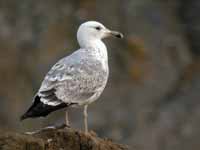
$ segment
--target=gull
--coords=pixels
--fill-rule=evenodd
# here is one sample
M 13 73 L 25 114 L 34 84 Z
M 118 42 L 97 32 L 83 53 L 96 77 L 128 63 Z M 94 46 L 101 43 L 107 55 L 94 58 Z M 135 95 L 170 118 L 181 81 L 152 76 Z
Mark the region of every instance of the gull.
M 108 29 L 102 24 L 98 22 L 94 21 L 88 21 L 80 25 L 77 32 L 77 38 L 80 48 L 74 52 L 72 54 L 61 59 L 54 65 L 46 75 L 38 91 L 35 95 L 33 99 L 32 104 L 26 112 L 21 116 L 20 121 L 29 118 L 44 117 L 52 112 L 63 108 L 84 106 L 83 114 L 84 118 L 85 133 L 89 132 L 88 131 L 88 112 L 87 114 L 88 105 L 95 101 L 99 98 L 105 87 L 108 79 L 109 73 L 108 60 L 107 49 L 102 39 L 112 36 L 119 38 L 123 38 L 123 36 L 120 32 L 114 31 Z M 68 109 L 66 109 L 65 125 L 69 126 Z

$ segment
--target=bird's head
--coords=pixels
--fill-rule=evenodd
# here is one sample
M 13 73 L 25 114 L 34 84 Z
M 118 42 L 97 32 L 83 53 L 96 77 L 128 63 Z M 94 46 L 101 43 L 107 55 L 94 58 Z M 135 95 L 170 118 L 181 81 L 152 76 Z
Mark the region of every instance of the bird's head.
M 100 23 L 95 21 L 90 21 L 86 22 L 80 25 L 80 26 L 77 33 L 77 38 L 79 42 L 80 43 L 81 43 L 83 39 L 96 40 L 100 40 L 111 36 L 119 38 L 123 38 L 123 34 L 119 32 L 110 30 L 106 28 L 103 24 Z

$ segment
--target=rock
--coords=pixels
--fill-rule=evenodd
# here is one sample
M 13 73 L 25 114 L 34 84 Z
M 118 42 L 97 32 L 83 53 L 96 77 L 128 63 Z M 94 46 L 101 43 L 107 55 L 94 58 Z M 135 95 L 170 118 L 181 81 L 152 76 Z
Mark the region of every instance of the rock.
M 39 131 L 27 133 L 23 133 L 5 132 L 1 131 L 0 134 L 0 150 L 125 150 L 129 149 L 125 146 L 118 144 L 112 142 L 111 140 L 107 139 L 102 139 L 98 137 L 95 133 L 91 132 L 87 134 L 86 134 L 82 132 L 67 128 L 68 129 L 55 129 L 47 128 Z

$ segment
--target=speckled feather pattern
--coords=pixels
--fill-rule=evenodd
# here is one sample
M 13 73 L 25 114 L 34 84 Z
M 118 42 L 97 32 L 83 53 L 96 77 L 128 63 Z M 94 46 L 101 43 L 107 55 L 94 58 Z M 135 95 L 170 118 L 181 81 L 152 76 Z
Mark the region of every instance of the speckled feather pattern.
M 55 106 L 63 102 L 68 104 L 72 103 L 76 103 L 78 105 L 83 105 L 88 104 L 96 100 L 100 95 L 105 87 L 108 77 L 109 72 L 107 58 L 107 51 L 105 46 L 102 46 L 103 43 L 99 43 L 95 47 L 91 47 L 87 49 L 81 49 L 62 59 L 55 64 L 47 74 L 39 90 L 38 94 L 41 98 L 41 101 L 46 104 Z M 53 88 L 56 98 L 52 99 L 52 96 L 47 96 L 48 91 L 51 91 Z

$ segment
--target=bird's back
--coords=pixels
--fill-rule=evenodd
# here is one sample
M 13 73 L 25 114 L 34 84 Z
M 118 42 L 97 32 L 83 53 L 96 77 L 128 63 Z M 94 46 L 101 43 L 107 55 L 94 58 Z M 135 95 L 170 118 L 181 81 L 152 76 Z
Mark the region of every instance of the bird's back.
M 75 103 L 73 102 L 82 103 L 88 100 L 89 98 L 98 93 L 98 94 L 97 98 L 103 90 L 106 84 L 108 76 L 108 64 L 106 68 L 105 69 L 105 64 L 102 63 L 100 59 L 96 57 L 96 55 L 93 50 L 84 49 L 80 49 L 72 54 L 72 55 L 66 57 L 62 59 L 56 64 L 51 69 L 46 76 L 43 82 L 39 91 L 40 92 L 50 88 L 50 89 L 55 88 L 55 93 L 58 98 L 66 103 Z

